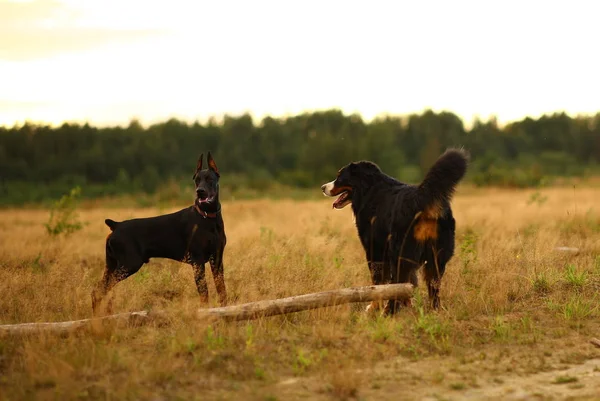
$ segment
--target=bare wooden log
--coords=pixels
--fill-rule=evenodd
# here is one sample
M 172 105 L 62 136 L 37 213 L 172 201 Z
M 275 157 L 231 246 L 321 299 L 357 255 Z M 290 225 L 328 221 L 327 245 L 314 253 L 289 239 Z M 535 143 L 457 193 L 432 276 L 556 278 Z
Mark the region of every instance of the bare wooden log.
M 386 300 L 407 300 L 412 294 L 412 284 L 386 284 L 349 288 L 289 297 L 280 299 L 260 301 L 237 305 L 198 310 L 197 315 L 198 319 L 207 319 L 244 320 L 290 313 L 347 303 Z
M 20 335 L 49 332 L 55 334 L 65 334 L 88 329 L 95 325 L 102 326 L 108 323 L 127 324 L 132 325 L 137 324 L 141 325 L 146 324 L 153 320 L 157 315 L 161 315 L 161 312 L 137 311 L 123 313 L 101 317 L 61 322 L 43 322 L 0 325 L 0 335 L 5 334 L 16 334 Z
M 579 248 L 573 247 L 561 246 L 553 248 L 555 249 L 555 250 L 563 252 L 570 252 L 575 254 L 579 253 Z
M 407 300 L 412 294 L 412 284 L 386 284 L 342 289 L 302 295 L 279 299 L 253 302 L 244 304 L 198 310 L 196 315 L 199 320 L 206 321 L 222 319 L 227 320 L 247 320 L 325 307 L 357 302 L 364 302 L 386 300 Z M 142 325 L 155 321 L 156 317 L 165 318 L 164 312 L 156 311 L 136 311 L 95 318 L 61 322 L 47 322 L 0 325 L 0 334 L 14 334 L 19 335 L 31 333 L 69 333 L 79 330 L 88 329 L 95 325 L 102 325 L 107 323 L 132 324 Z
M 590 343 L 599 348 L 600 348 L 600 339 L 594 338 L 593 337 L 590 341 Z

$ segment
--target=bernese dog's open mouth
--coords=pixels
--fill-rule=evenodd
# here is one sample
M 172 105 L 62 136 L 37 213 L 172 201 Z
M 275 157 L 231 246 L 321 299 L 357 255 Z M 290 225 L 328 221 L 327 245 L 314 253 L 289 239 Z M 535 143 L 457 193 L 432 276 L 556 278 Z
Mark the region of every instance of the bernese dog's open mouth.
M 333 197 L 337 195 L 337 199 L 334 201 L 333 206 L 334 209 L 341 209 L 343 208 L 352 202 L 352 190 L 350 186 L 336 187 L 335 185 L 335 181 L 323 184 L 321 188 L 325 196 Z
M 342 192 L 341 192 L 337 198 L 333 203 L 332 207 L 336 209 L 341 209 L 351 203 L 351 192 L 350 190 L 346 190 Z

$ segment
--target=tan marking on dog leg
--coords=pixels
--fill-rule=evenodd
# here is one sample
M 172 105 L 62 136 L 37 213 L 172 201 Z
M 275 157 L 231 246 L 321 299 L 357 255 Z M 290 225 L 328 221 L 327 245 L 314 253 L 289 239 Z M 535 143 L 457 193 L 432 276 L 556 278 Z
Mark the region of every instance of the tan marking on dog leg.
M 367 313 L 372 314 L 379 312 L 384 309 L 383 301 L 372 301 L 365 309 L 366 314 Z

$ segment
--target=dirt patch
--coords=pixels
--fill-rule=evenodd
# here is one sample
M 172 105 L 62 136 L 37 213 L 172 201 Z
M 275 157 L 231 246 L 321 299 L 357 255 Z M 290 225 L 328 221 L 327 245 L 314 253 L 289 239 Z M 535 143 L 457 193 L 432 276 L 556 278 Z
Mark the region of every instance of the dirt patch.
M 411 385 L 406 386 L 401 391 L 397 382 L 393 384 L 391 380 L 386 380 L 377 388 L 365 388 L 361 394 L 367 399 L 395 399 L 403 393 L 410 399 L 435 400 L 528 400 L 537 399 L 541 400 L 572 399 L 598 399 L 600 395 L 600 359 L 593 359 L 577 365 L 566 368 L 530 374 L 492 374 L 472 366 L 466 370 L 454 369 L 450 366 L 446 371 L 443 361 L 429 361 L 419 364 L 407 365 L 404 375 L 397 375 L 399 380 L 402 376 L 409 379 L 413 376 Z M 420 378 L 419 372 L 430 378 L 429 382 L 426 386 Z M 394 376 L 394 371 L 390 371 L 390 379 Z M 435 384 L 436 374 L 440 382 Z
M 361 400 L 483 400 L 600 400 L 600 358 L 587 360 L 582 363 L 530 374 L 520 373 L 495 373 L 491 370 L 479 369 L 476 363 L 463 364 L 456 360 L 450 361 L 438 358 L 432 358 L 414 362 L 404 358 L 400 358 L 393 362 L 368 370 L 359 370 L 364 378 L 362 387 L 353 397 L 337 397 L 336 393 L 341 391 L 333 386 L 328 377 L 287 378 L 266 391 L 277 399 L 308 399 L 319 400 L 353 398 Z M 347 386 L 351 387 L 353 383 L 348 381 Z

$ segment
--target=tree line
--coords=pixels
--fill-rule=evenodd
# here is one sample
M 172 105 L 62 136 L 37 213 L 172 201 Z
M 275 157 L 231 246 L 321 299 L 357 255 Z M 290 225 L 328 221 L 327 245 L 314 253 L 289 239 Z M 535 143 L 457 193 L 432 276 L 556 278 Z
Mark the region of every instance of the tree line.
M 537 119 L 528 118 L 500 127 L 495 120 L 475 121 L 468 130 L 461 119 L 453 113 L 428 111 L 407 116 L 384 116 L 367 123 L 357 114 L 346 115 L 337 109 L 280 118 L 267 117 L 255 122 L 250 115 L 226 116 L 220 121 L 212 120 L 204 124 L 183 122 L 175 119 L 146 127 L 133 120 L 125 127 L 99 127 L 68 123 L 55 127 L 29 124 L 0 128 L 0 204 L 17 203 L 57 198 L 74 186 L 81 186 L 88 196 L 143 192 L 152 193 L 168 182 L 189 185 L 198 155 L 210 149 L 223 173 L 222 185 L 237 188 L 243 187 L 266 190 L 275 183 L 293 187 L 313 187 L 333 178 L 339 168 L 351 161 L 365 159 L 375 161 L 386 173 L 406 182 L 418 182 L 431 164 L 448 146 L 463 146 L 471 152 L 472 162 L 467 179 L 478 185 L 536 186 L 556 176 L 580 176 L 594 172 L 600 161 L 600 115 L 573 118 L 563 113 L 543 116 Z

